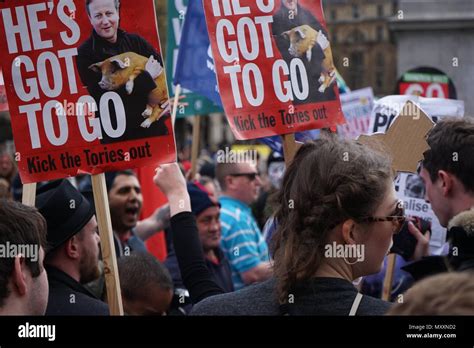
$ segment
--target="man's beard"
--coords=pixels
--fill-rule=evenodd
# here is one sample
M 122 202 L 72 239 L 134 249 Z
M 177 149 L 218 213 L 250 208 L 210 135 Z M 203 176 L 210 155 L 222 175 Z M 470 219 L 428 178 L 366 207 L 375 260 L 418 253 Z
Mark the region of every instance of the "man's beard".
M 80 283 L 85 284 L 95 280 L 99 278 L 100 274 L 100 270 L 98 264 L 98 258 L 93 255 L 87 250 L 86 253 L 80 263 L 80 270 L 79 268 L 80 276 Z

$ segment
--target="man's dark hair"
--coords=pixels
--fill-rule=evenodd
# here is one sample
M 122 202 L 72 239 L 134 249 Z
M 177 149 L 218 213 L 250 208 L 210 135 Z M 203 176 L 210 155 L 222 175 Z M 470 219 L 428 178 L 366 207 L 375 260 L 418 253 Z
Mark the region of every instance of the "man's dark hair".
M 11 245 L 19 246 L 24 245 L 38 245 L 38 259 L 34 261 L 30 258 L 25 258 L 25 263 L 34 278 L 38 277 L 43 270 L 39 256 L 39 246 L 46 248 L 46 242 L 47 226 L 45 220 L 36 208 L 26 206 L 17 202 L 4 200 L 0 200 L 0 245 L 7 246 L 7 242 Z M 14 266 L 14 257 L 0 257 L 0 308 L 4 306 L 6 298 L 11 294 L 8 288 L 8 281 L 12 274 Z
M 432 181 L 435 182 L 438 177 L 438 171 L 443 170 L 455 175 L 462 183 L 467 191 L 474 192 L 474 162 L 473 158 L 474 150 L 474 122 L 464 119 L 452 119 L 439 122 L 428 134 L 427 142 L 430 147 L 424 154 L 423 166 L 428 172 Z
M 147 253 L 133 253 L 128 256 L 124 256 L 118 259 L 118 266 L 122 295 L 128 300 L 132 301 L 142 298 L 148 290 L 148 285 L 158 285 L 161 289 L 168 290 L 173 290 L 173 285 L 172 280 L 168 270 L 153 256 Z
M 105 178 L 106 176 L 106 181 L 107 191 L 110 192 L 115 182 L 116 177 L 120 175 L 128 176 L 132 176 L 137 177 L 136 173 L 132 170 L 119 170 L 121 171 L 114 172 L 110 172 L 106 173 Z
M 92 0 L 86 0 L 86 9 L 89 16 L 90 16 L 90 12 L 89 7 L 90 3 L 94 1 Z M 117 10 L 118 11 L 120 7 L 120 0 L 114 0 L 115 6 L 115 7 Z

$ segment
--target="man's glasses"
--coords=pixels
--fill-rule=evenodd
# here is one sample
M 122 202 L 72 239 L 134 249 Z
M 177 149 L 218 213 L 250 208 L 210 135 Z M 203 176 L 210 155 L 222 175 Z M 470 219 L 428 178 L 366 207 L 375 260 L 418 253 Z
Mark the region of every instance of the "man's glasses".
M 359 220 L 362 220 L 360 221 L 372 222 L 391 221 L 396 223 L 397 227 L 394 233 L 395 234 L 399 233 L 401 230 L 406 220 L 404 204 L 403 201 L 398 201 L 396 208 L 392 215 L 383 217 L 375 217 L 377 216 L 369 217 L 365 217 Z
M 258 172 L 254 172 L 252 173 L 240 173 L 230 174 L 230 176 L 239 177 L 247 177 L 250 181 L 254 181 L 259 175 L 259 173 Z

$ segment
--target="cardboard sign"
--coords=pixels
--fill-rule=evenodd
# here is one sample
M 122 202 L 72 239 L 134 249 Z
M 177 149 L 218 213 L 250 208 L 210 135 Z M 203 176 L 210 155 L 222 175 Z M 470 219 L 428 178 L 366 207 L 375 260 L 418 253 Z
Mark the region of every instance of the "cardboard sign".
M 419 162 L 423 159 L 423 154 L 429 147 L 426 141 L 426 136 L 429 131 L 434 126 L 434 122 L 417 106 L 411 102 L 407 102 L 402 109 L 391 126 L 386 130 L 385 134 L 376 134 L 369 136 L 361 135 L 358 140 L 370 146 L 375 141 L 382 143 L 392 156 L 392 168 L 398 172 L 410 172 L 415 173 Z
M 368 87 L 363 89 L 341 94 L 341 99 L 342 109 L 346 120 L 346 124 L 338 126 L 337 131 L 341 137 L 349 139 L 355 139 L 362 134 L 368 134 L 374 102 L 374 96 L 372 88 Z
M 322 11 L 321 1 L 303 0 L 297 2 L 252 0 L 214 0 L 203 2 L 221 98 L 231 127 L 237 139 L 250 139 L 326 127 L 333 127 L 344 122 L 336 80 L 336 73 Z
M 180 49 L 180 41 L 184 35 L 189 35 L 197 46 L 199 44 L 196 40 L 196 32 L 184 33 L 184 26 L 185 16 L 187 12 L 188 4 L 188 0 L 168 0 L 168 17 L 167 54 L 166 62 L 168 86 L 173 95 L 175 94 L 173 82 L 173 77 L 177 68 L 178 56 Z M 187 106 L 178 108 L 177 118 L 197 115 L 205 115 L 216 112 L 222 112 L 221 108 L 208 99 L 195 93 L 187 89 L 183 89 L 181 94 L 185 96 L 184 102 L 188 104 Z M 196 64 L 197 59 L 203 56 L 198 54 L 198 49 L 189 51 L 190 61 L 180 68 L 187 69 L 189 75 L 196 79 L 200 78 L 200 74 L 204 69 L 202 65 Z M 209 47 L 209 42 L 204 48 L 204 61 L 207 57 L 207 51 Z
M 375 102 L 373 110 L 368 134 L 379 133 L 385 133 L 401 110 L 405 104 L 409 101 L 417 105 L 436 123 L 439 118 L 450 117 L 462 117 L 465 111 L 464 102 L 459 100 L 432 98 L 426 98 L 414 96 L 398 95 L 393 95 L 391 96 L 387 96 Z
M 0 53 L 9 104 L 16 147 L 18 165 L 23 183 L 28 183 L 65 177 L 85 173 L 94 174 L 173 161 L 176 153 L 168 105 L 169 101 L 156 21 L 154 1 L 124 2 L 118 10 L 113 0 L 103 1 L 100 6 L 88 6 L 89 16 L 83 0 L 7 0 L 0 3 L 0 35 L 6 39 L 0 41 Z M 107 13 L 107 26 L 101 24 Z
M 376 101 L 374 109 L 369 133 L 375 130 L 377 132 L 386 132 L 388 128 L 399 113 L 399 105 L 404 105 L 409 101 L 416 102 L 435 123 L 440 119 L 451 117 L 464 117 L 464 102 L 455 100 L 440 99 L 434 98 L 419 98 L 412 96 L 388 96 Z M 405 208 L 407 215 L 420 217 L 431 222 L 431 228 L 432 232 L 430 242 L 430 249 L 433 254 L 439 254 L 443 252 L 443 246 L 446 240 L 446 229 L 442 227 L 432 209 L 431 205 L 425 201 L 425 187 L 421 178 L 416 173 L 399 173 L 395 184 L 395 188 L 398 198 L 404 201 Z
M 0 112 L 7 111 L 8 111 L 8 104 L 6 94 L 6 90 L 5 90 L 3 74 L 1 68 L 0 70 Z

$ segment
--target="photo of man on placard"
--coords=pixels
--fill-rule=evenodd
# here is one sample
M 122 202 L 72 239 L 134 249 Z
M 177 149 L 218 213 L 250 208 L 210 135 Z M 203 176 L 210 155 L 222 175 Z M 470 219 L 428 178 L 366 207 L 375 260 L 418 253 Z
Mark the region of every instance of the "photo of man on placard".
M 101 97 L 107 92 L 112 91 L 118 94 L 122 100 L 124 107 L 126 122 L 126 130 L 120 138 L 111 138 L 103 131 L 103 144 L 170 134 L 164 122 L 170 117 L 170 112 L 163 61 L 160 55 L 147 41 L 137 34 L 128 33 L 119 27 L 120 21 L 120 0 L 85 0 L 85 9 L 93 30 L 91 36 L 78 48 L 77 66 L 82 83 L 87 87 L 89 93 L 99 106 Z M 114 115 L 116 111 L 110 108 L 112 123 L 115 119 Z
M 281 0 L 281 7 L 273 16 L 272 32 L 278 48 L 282 57 L 289 65 L 293 59 L 298 58 L 302 60 L 306 68 L 310 90 L 308 98 L 302 101 L 295 100 L 295 104 L 305 104 L 314 102 L 318 102 L 337 99 L 334 93 L 334 85 L 336 77 L 336 71 L 328 39 L 328 32 L 314 16 L 309 10 L 304 8 L 297 0 Z M 302 81 L 299 75 L 297 80 Z

